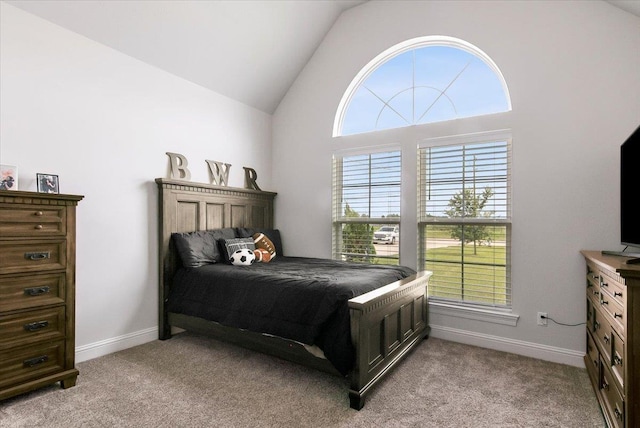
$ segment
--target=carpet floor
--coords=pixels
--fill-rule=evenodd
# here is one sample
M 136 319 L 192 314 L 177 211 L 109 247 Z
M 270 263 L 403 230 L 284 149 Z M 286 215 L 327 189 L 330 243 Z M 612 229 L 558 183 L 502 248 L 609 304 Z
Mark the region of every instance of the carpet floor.
M 182 333 L 166 341 L 156 341 L 77 364 L 80 374 L 76 386 L 63 391 L 58 384 L 0 402 L 0 428 L 34 427 L 59 428 L 86 427 L 323 427 L 436 427 L 453 428 L 548 427 L 603 428 L 605 424 L 585 369 L 542 361 L 517 355 L 431 338 L 421 343 L 368 397 L 364 408 L 358 412 L 349 408 L 348 383 L 345 379 L 294 364 L 283 360 L 189 333 Z

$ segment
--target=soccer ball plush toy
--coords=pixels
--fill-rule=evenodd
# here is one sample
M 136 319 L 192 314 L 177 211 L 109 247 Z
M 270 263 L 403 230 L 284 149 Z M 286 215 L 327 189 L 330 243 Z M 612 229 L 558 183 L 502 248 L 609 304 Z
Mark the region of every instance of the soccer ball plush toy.
M 255 257 L 253 250 L 248 249 L 244 248 L 246 249 L 241 249 L 237 250 L 232 254 L 230 258 L 230 262 L 234 265 L 241 266 L 248 266 L 254 263 Z

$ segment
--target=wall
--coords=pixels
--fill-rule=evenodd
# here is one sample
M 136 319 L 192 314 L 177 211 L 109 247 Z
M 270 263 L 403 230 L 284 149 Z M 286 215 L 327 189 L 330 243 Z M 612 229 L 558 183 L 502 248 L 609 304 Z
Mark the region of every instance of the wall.
M 512 265 L 513 313 L 520 316 L 516 327 L 461 317 L 442 309 L 432 313 L 430 321 L 435 336 L 580 366 L 585 347 L 584 326 L 536 326 L 536 313 L 541 310 L 560 322 L 579 323 L 585 319 L 585 269 L 580 249 L 619 249 L 619 145 L 640 123 L 640 19 L 601 1 L 552 2 L 514 1 L 374 1 L 344 12 L 279 106 L 273 119 L 273 183 L 279 194 L 276 209 L 276 221 L 290 254 L 331 257 L 331 153 L 347 148 L 394 144 L 402 146 L 405 169 L 403 180 L 402 264 L 416 266 L 415 147 L 421 139 L 475 131 L 473 124 L 463 127 L 457 121 L 376 133 L 349 140 L 331 137 L 337 106 L 349 83 L 362 67 L 381 52 L 398 43 L 418 36 L 443 35 L 464 39 L 483 50 L 498 64 L 512 93 L 512 113 L 478 119 L 485 125 L 511 128 L 513 138 L 513 230 Z M 289 239 L 294 236 L 305 236 L 304 240 Z
M 168 176 L 168 152 L 182 153 L 188 159 L 193 181 L 209 182 L 206 159 L 231 163 L 229 186 L 244 187 L 243 165 L 258 171 L 258 182 L 262 188 L 271 190 L 271 117 L 263 113 L 157 69 L 4 3 L 0 3 L 1 28 L 0 39 L 0 163 L 18 166 L 19 189 L 36 191 L 35 176 L 39 171 L 59 175 L 61 192 L 86 196 L 78 206 L 77 243 L 77 313 L 76 346 L 79 361 L 157 338 L 157 199 L 154 178 Z

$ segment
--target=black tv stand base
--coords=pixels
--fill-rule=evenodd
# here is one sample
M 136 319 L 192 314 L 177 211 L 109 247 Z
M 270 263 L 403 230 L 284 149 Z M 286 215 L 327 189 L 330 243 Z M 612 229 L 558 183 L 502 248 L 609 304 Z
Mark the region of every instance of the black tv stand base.
M 613 251 L 603 250 L 601 253 L 604 255 L 611 255 L 625 257 L 629 258 L 625 261 L 625 264 L 640 264 L 640 253 L 636 253 L 617 251 Z

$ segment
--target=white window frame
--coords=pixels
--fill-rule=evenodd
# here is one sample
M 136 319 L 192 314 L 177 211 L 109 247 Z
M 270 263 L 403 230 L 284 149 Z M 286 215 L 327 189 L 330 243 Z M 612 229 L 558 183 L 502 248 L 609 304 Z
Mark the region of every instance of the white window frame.
M 381 146 L 381 147 L 361 149 L 357 150 L 344 150 L 335 152 L 333 156 L 332 203 L 333 220 L 332 235 L 332 252 L 333 258 L 339 260 L 343 259 L 342 226 L 348 224 L 389 225 L 401 226 L 402 212 L 399 212 L 400 217 L 375 217 L 371 216 L 354 218 L 345 216 L 343 212 L 344 207 L 342 197 L 343 188 L 342 167 L 342 159 L 355 156 L 370 156 L 376 154 L 389 153 L 393 153 L 397 152 L 400 160 L 401 170 L 403 161 L 401 148 L 397 146 Z M 394 260 L 400 263 L 400 246 L 397 258 L 383 255 L 364 255 L 370 261 L 376 258 Z M 402 178 L 400 175 L 400 188 L 397 196 L 401 199 L 402 193 Z
M 424 140 L 418 146 L 418 197 L 423 194 L 421 177 L 425 166 L 420 164 L 420 151 L 425 148 L 434 147 L 475 145 L 479 143 L 487 143 L 501 141 L 507 141 L 507 166 L 506 213 L 505 218 L 493 219 L 480 219 L 476 220 L 467 218 L 459 219 L 447 219 L 447 224 L 460 224 L 471 225 L 475 224 L 504 226 L 507 230 L 506 237 L 506 276 L 505 280 L 507 289 L 508 299 L 506 305 L 491 305 L 473 301 L 460 301 L 443 299 L 430 296 L 429 301 L 437 307 L 450 309 L 458 307 L 458 315 L 465 312 L 467 318 L 477 319 L 478 315 L 484 317 L 490 314 L 497 316 L 493 321 L 503 324 L 514 325 L 517 319 L 509 315 L 512 307 L 510 274 L 511 264 L 510 260 L 512 213 L 511 180 L 511 152 L 512 138 L 510 130 L 498 130 L 500 131 L 480 132 L 459 136 L 436 138 Z M 422 247 L 424 241 L 422 232 L 425 225 L 443 224 L 442 218 L 431 219 L 425 216 L 423 210 L 424 202 L 418 200 L 418 269 L 424 270 L 425 256 L 426 249 Z
M 511 128 L 511 97 L 503 74 L 491 58 L 478 48 L 460 39 L 443 36 L 428 36 L 408 40 L 387 49 L 364 66 L 348 86 L 337 108 L 333 126 L 333 134 L 334 153 L 341 153 L 359 151 L 389 150 L 388 143 L 393 140 L 401 147 L 403 171 L 402 184 L 403 211 L 401 215 L 401 231 L 403 237 L 401 264 L 416 267 L 420 259 L 417 239 L 418 223 L 416 216 L 418 211 L 418 152 L 417 147 L 421 144 L 437 144 L 447 140 L 452 142 L 465 140 L 463 136 L 484 134 L 488 136 L 487 130 L 506 129 Z M 343 136 L 341 132 L 343 123 L 350 101 L 359 87 L 378 66 L 389 59 L 406 51 L 429 45 L 446 45 L 467 51 L 479 57 L 490 66 L 501 81 L 509 110 L 503 112 L 439 122 Z M 463 305 L 433 301 L 429 301 L 431 314 L 475 320 L 512 326 L 516 325 L 519 318 L 511 309 L 478 307 L 468 304 Z
M 378 67 L 392 58 L 408 51 L 429 46 L 448 46 L 465 51 L 477 57 L 486 63 L 499 79 L 508 105 L 507 112 L 512 110 L 511 99 L 506 81 L 502 73 L 495 62 L 483 51 L 477 47 L 461 39 L 447 36 L 439 36 L 424 36 L 408 40 L 395 45 L 386 50 L 377 56 L 364 67 L 360 71 L 352 81 L 343 95 L 336 111 L 336 115 L 334 120 L 333 137 L 337 137 L 342 135 L 343 123 L 350 103 L 352 98 L 363 83 Z

